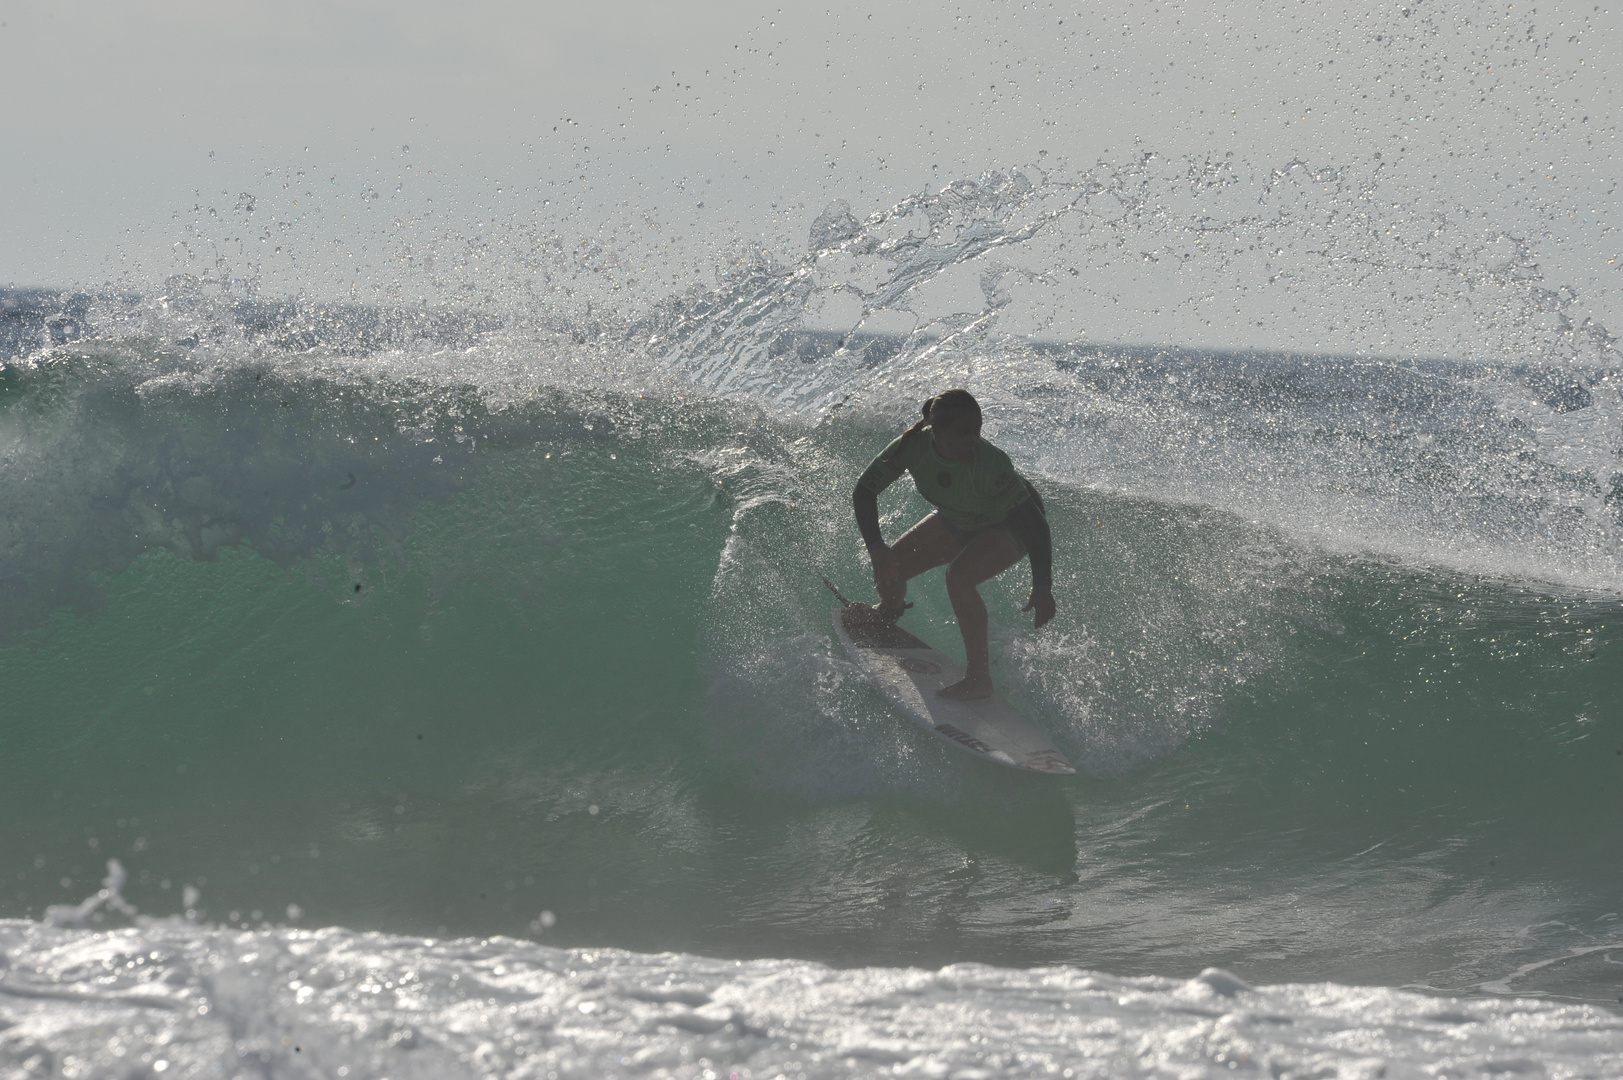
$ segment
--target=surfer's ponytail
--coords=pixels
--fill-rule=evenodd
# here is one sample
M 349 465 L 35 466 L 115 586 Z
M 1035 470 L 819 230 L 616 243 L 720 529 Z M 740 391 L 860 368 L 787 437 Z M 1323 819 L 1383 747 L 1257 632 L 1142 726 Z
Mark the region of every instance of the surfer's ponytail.
M 978 402 L 966 389 L 954 388 L 927 399 L 921 404 L 921 417 L 906 430 L 896 445 L 896 452 L 884 459 L 888 462 L 902 451 L 914 437 L 936 420 L 944 421 L 950 416 L 967 413 L 973 415 L 977 428 L 981 426 L 982 416 Z

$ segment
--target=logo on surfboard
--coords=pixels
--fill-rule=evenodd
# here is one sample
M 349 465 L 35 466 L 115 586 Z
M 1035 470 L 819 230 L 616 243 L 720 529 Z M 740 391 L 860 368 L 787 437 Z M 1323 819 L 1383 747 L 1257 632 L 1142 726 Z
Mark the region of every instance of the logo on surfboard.
M 995 748 L 949 723 L 943 723 L 935 726 L 936 731 L 968 748 L 987 754 L 998 754 Z
M 938 665 L 922 659 L 913 657 L 904 657 L 897 660 L 905 670 L 917 674 L 926 674 L 930 675 L 939 674 L 941 670 Z

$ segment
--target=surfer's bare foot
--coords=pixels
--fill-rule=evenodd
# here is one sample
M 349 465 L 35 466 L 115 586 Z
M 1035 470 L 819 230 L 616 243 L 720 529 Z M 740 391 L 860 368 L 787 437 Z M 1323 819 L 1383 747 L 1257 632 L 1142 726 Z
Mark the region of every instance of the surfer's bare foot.
M 958 682 L 942 688 L 937 691 L 938 696 L 953 700 L 977 700 L 991 697 L 994 691 L 991 679 L 986 675 L 970 675 Z

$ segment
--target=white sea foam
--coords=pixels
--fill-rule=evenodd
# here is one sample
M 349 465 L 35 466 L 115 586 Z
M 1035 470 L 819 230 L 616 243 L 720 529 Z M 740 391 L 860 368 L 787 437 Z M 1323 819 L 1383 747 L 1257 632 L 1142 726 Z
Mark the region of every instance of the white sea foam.
M 1067 966 L 1018 970 L 962 963 L 933 971 L 909 968 L 837 969 L 795 960 L 726 961 L 689 955 L 558 948 L 507 938 L 438 941 L 335 929 L 234 931 L 169 920 L 104 933 L 9 919 L 0 923 L 0 1071 L 8 1076 L 153 1077 L 225 1076 L 391 1078 L 631 1076 L 713 1078 L 904 1076 L 923 1077 L 1469 1077 L 1488 1076 L 1601 1077 L 1623 1075 L 1623 1019 L 1596 1007 L 1517 998 L 1442 998 L 1396 989 L 1314 984 L 1250 987 L 1232 974 L 1212 968 L 1189 980 L 1114 977 Z

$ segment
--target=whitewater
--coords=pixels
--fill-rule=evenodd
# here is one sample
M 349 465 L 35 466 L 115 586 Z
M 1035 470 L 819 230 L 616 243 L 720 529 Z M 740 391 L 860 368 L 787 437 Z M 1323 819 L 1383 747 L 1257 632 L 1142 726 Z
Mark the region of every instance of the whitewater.
M 408 147 L 355 191 L 300 159 L 174 217 L 176 264 L 142 278 L 14 281 L 0 298 L 0 1076 L 37 1077 L 1271 1077 L 1623 1077 L 1623 358 L 1616 349 L 1615 114 L 1585 35 L 1614 38 L 1609 13 L 1413 6 L 1374 14 L 1345 52 L 1287 43 L 1283 63 L 1359 70 L 1355 92 L 1387 98 L 1378 145 L 1307 157 L 1173 123 L 1085 160 L 1046 150 L 857 202 L 808 176 L 809 211 L 678 242 L 670 193 L 575 210 L 578 238 L 532 216 L 538 192 L 508 189 L 464 229 L 447 224 L 448 166 Z M 854 597 L 870 585 L 848 498 L 856 476 L 932 394 L 953 385 L 978 396 L 986 433 L 1042 491 L 1055 540 L 1056 621 L 1031 630 L 1025 565 L 984 586 L 999 690 L 1051 735 L 1079 776 L 1031 778 L 973 760 L 897 716 L 832 640 L 824 574 Z M 908 629 L 961 656 L 946 590 L 934 574 L 914 584 Z M 1549 152 L 1515 175 L 1476 156 L 1502 128 Z M 1089 34 L 1033 56 L 1070 62 L 1123 31 L 1101 12 Z M 888 537 L 929 509 L 900 484 L 880 501 Z M 1154 96 L 1185 76 L 1171 66 L 1109 75 Z M 320 262 L 370 229 L 383 263 Z M 1325 89 L 1290 118 L 1333 106 Z

